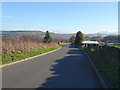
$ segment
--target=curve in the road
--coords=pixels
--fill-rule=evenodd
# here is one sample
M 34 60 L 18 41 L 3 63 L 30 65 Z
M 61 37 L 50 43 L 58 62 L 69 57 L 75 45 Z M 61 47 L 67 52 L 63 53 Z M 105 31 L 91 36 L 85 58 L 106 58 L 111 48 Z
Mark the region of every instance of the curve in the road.
M 102 87 L 91 65 L 88 60 L 88 59 L 84 54 L 84 52 L 70 45 L 65 45 L 65 46 L 58 50 L 54 52 L 38 57 L 34 58 L 34 59 L 23 62 L 8 66 L 3 68 L 2 72 L 3 80 L 3 88 L 100 88 Z

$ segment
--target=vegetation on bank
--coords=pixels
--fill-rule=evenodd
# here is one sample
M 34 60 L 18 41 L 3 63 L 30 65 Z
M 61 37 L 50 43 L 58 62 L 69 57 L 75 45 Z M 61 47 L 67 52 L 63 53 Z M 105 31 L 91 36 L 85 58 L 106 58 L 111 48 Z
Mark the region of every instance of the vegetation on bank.
M 60 44 L 60 45 L 53 46 L 45 48 L 39 49 L 35 50 L 37 49 L 30 50 L 32 51 L 24 52 L 19 52 L 17 53 L 18 52 L 14 53 L 4 54 L 2 56 L 2 64 L 10 63 L 16 61 L 30 57 L 41 54 L 54 50 L 59 48 L 64 44 Z
M 111 45 L 111 47 L 113 47 L 120 48 L 120 46 L 115 45 Z
M 30 57 L 41 54 L 47 52 L 51 51 L 58 48 L 62 46 L 62 44 L 66 43 L 66 40 L 54 38 L 52 39 L 48 31 L 46 31 L 46 33 L 45 37 L 41 38 L 43 37 L 37 36 L 32 36 L 28 35 L 22 36 L 21 34 L 21 37 L 2 37 L 2 61 L 1 63 L 3 64 L 12 62 L 16 61 Z M 58 42 L 59 40 L 59 44 Z
M 115 50 L 116 49 L 102 48 L 98 49 L 92 48 L 93 49 L 87 48 L 82 48 L 82 50 L 83 50 L 90 56 L 97 68 L 103 75 L 104 79 L 112 83 L 114 85 L 112 86 L 118 87 L 118 50 L 117 49 Z
M 120 46 L 115 46 L 116 48 L 120 48 Z

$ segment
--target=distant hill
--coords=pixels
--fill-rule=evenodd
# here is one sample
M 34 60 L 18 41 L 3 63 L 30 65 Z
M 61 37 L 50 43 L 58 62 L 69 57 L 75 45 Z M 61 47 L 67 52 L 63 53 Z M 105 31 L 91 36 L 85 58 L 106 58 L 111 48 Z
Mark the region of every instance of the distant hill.
M 5 37 L 21 37 L 23 35 L 36 36 L 36 35 L 40 37 L 44 37 L 45 36 L 45 32 L 39 31 L 2 31 L 2 36 Z M 75 34 L 58 34 L 50 32 L 51 37 L 54 38 L 67 39 L 68 39 L 73 35 Z
M 23 31 L 20 30 L 16 31 L 2 31 L 2 34 L 0 34 L 1 35 L 4 37 L 7 37 L 5 36 L 10 37 L 22 37 L 20 36 L 25 35 L 36 36 L 36 35 L 40 37 L 44 37 L 45 36 L 45 32 L 41 31 Z M 54 38 L 67 39 L 69 39 L 72 35 L 76 35 L 76 33 L 64 34 L 59 34 L 51 32 L 50 33 L 51 37 Z M 98 34 L 102 34 L 100 35 L 105 36 L 112 35 L 112 33 L 111 34 L 109 33 L 100 32 L 100 33 L 86 34 L 84 35 L 87 36 L 94 37 L 98 35 Z M 117 35 L 118 34 L 114 34 L 113 32 L 113 35 Z
M 21 37 L 23 35 L 30 35 L 31 36 L 38 35 L 42 37 L 44 34 L 42 31 L 2 31 L 2 36 L 5 37 Z

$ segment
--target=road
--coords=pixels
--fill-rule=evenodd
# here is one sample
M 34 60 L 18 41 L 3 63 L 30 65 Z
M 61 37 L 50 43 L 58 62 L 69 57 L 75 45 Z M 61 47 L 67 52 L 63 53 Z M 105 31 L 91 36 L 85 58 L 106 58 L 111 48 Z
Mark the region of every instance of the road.
M 100 88 L 101 86 L 101 85 L 95 73 L 92 68 L 91 64 L 89 63 L 88 59 L 84 54 L 84 52 L 74 47 L 69 45 L 65 45 L 60 49 L 54 52 L 29 60 L 12 65 L 5 67 L 3 67 L 2 72 L 2 78 L 3 76 L 2 84 L 3 88 Z

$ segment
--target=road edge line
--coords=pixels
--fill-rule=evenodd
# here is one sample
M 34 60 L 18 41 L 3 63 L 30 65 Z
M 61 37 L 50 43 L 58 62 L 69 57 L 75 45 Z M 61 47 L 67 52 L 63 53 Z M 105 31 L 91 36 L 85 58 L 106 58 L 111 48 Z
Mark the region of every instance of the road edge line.
M 108 88 L 106 84 L 105 83 L 105 82 L 99 72 L 94 64 L 89 56 L 85 51 L 84 53 L 87 57 L 90 64 L 91 64 L 94 71 L 99 80 L 101 85 L 102 85 L 102 88 Z
M 28 58 L 22 59 L 18 61 L 13 62 L 6 64 L 0 65 L 0 69 L 1 68 L 15 64 L 29 60 L 33 59 L 34 58 L 48 54 L 56 51 L 60 49 L 61 49 L 61 47 L 59 48 L 54 50 L 41 54 L 33 56 Z

